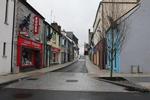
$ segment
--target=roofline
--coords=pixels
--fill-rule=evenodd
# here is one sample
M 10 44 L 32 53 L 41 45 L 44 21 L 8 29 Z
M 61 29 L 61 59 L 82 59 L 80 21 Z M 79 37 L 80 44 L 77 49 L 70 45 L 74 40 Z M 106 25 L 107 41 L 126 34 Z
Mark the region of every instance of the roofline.
M 44 19 L 44 23 L 48 25 L 49 26 L 51 25 L 46 21 Z
M 50 27 L 60 35 L 62 35 L 61 32 L 57 31 L 51 24 Z
M 20 0 L 18 1 L 22 3 L 31 10 L 38 15 L 44 20 L 46 19 L 34 8 L 25 0 Z
M 66 35 L 62 34 L 68 41 L 72 42 L 72 41 L 67 35 L 67 32 L 66 31 L 62 31 L 60 32 L 65 32 L 66 34 Z
M 74 32 L 70 31 L 64 31 L 67 33 L 73 33 L 73 35 L 74 35 L 77 40 L 79 40 L 75 34 L 74 33 Z
M 96 14 L 93 26 L 93 28 L 96 22 L 96 19 L 98 15 L 98 12 L 102 4 L 102 0 L 99 4 Z

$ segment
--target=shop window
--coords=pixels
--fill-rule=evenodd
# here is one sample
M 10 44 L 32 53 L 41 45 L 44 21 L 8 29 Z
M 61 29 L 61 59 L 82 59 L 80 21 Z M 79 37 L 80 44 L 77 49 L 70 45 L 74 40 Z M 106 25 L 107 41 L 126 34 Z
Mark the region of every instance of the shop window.
M 6 57 L 6 42 L 4 42 L 3 45 L 3 57 Z
M 26 49 L 24 48 L 22 52 L 22 64 L 23 66 L 28 65 L 33 65 L 32 60 L 32 55 L 33 57 L 32 50 L 28 49 Z
M 5 24 L 8 24 L 8 10 L 9 4 L 9 0 L 6 0 L 6 4 L 5 15 Z

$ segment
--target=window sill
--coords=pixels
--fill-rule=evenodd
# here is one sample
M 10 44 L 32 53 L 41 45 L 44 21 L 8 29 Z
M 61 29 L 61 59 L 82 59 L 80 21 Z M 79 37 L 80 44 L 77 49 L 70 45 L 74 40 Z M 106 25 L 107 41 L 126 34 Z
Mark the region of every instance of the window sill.
M 3 58 L 7 58 L 7 56 L 2 56 Z
M 9 25 L 7 22 L 4 22 L 4 24 Z

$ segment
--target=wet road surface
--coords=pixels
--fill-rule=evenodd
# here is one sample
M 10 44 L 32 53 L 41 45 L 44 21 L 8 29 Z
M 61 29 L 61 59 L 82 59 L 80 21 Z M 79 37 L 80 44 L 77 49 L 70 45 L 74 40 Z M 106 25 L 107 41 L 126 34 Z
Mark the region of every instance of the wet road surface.
M 29 78 L 21 80 L 15 83 L 13 83 L 0 90 L 0 100 L 23 100 L 21 99 L 28 100 L 134 100 L 132 99 L 139 100 L 149 100 L 150 96 L 150 94 L 143 94 L 135 92 L 131 92 L 127 91 L 124 87 L 122 87 L 108 83 L 101 81 L 97 80 L 93 78 L 88 75 L 84 60 L 79 60 L 79 61 L 68 67 L 60 70 L 57 70 L 57 72 L 51 72 L 46 74 L 42 73 L 38 75 L 33 76 Z
M 83 59 L 79 59 L 78 61 L 70 66 L 67 67 L 56 71 L 59 72 L 68 72 L 81 73 L 87 73 L 88 72 L 86 67 L 85 64 L 85 60 Z
M 123 88 L 125 87 L 122 87 L 108 83 L 89 77 L 89 75 L 85 73 L 75 73 L 57 72 L 54 72 L 50 73 L 36 77 L 34 77 L 22 80 L 18 82 L 8 85 L 7 88 L 11 88 L 30 89 L 50 90 L 54 90 L 71 91 L 90 91 L 95 92 L 93 91 L 102 92 L 112 92 L 110 91 L 117 92 L 128 92 Z
M 150 96 L 150 94 L 130 93 L 108 92 L 86 92 L 70 91 L 60 91 L 38 90 L 33 90 L 23 89 L 25 90 L 19 89 L 3 89 L 3 91 L 0 91 L 0 100 L 149 100 Z

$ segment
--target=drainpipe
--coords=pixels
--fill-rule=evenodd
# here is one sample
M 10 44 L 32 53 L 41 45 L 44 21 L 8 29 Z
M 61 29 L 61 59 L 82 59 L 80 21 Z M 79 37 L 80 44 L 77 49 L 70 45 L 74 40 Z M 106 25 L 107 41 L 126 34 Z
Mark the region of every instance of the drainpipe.
M 13 47 L 14 43 L 14 39 L 15 31 L 14 33 L 15 27 L 15 22 L 16 8 L 16 0 L 14 0 L 14 8 L 13 17 L 13 21 L 12 34 L 12 40 L 11 53 L 11 73 L 13 73 L 13 53 L 14 51 L 13 49 L 14 45 Z

